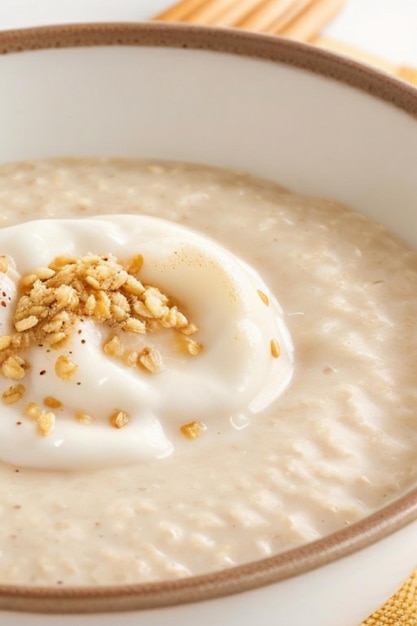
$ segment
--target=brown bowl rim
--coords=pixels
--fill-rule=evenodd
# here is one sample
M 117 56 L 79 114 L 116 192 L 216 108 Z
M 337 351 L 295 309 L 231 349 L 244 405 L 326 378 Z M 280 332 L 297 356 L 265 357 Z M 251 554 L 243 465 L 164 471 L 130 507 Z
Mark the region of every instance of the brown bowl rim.
M 116 585 L 75 587 L 42 587 L 23 585 L 0 585 L 0 609 L 44 613 L 84 613 L 130 611 L 165 607 L 217 598 L 254 589 L 293 577 L 333 562 L 373 544 L 417 520 L 417 486 L 382 509 L 358 522 L 318 540 L 265 559 L 207 574 L 170 581 Z M 46 49 L 103 46 L 142 46 L 197 49 L 262 59 L 295 67 L 346 84 L 394 106 L 417 119 L 417 89 L 404 81 L 349 58 L 310 45 L 273 36 L 246 32 L 233 29 L 223 29 L 175 23 L 140 22 L 136 23 L 113 23 L 71 24 L 20 29 L 0 32 L 0 55 Z

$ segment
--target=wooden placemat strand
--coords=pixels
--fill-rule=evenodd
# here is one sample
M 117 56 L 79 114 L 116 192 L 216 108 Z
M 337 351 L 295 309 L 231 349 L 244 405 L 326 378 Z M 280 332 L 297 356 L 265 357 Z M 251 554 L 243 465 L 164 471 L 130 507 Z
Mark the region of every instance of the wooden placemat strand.
M 390 599 L 379 609 L 372 614 L 369 618 L 365 620 L 361 626 L 417 626 L 417 569 Z
M 309 0 L 287 0 L 279 3 L 272 1 L 258 5 L 240 21 L 236 25 L 240 28 L 251 30 L 258 32 L 273 32 L 278 33 L 294 19 L 299 13 L 307 8 L 311 4 Z
M 313 44 L 327 49 L 342 55 L 347 56 L 392 74 L 417 86 L 417 69 L 408 66 L 396 65 L 386 60 L 354 47 L 338 41 L 324 37 L 318 36 L 311 40 Z
M 344 7 L 346 0 L 179 0 L 153 18 L 158 21 L 176 21 L 223 27 L 231 27 L 272 34 L 278 34 L 282 36 L 311 43 L 363 62 L 393 74 L 403 80 L 417 85 L 417 69 L 406 66 L 397 66 L 384 59 L 379 58 L 343 43 L 321 36 L 321 31 Z
M 180 0 L 153 18 L 159 21 L 177 21 L 208 25 L 239 27 L 261 32 L 282 33 L 284 29 L 288 29 L 286 36 L 306 39 L 318 34 L 321 28 L 340 11 L 346 0 Z

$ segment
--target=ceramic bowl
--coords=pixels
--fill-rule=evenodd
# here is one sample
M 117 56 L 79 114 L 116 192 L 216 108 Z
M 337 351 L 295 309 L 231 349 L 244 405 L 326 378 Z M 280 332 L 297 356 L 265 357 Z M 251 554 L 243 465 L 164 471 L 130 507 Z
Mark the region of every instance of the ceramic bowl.
M 230 31 L 158 24 L 116 25 L 99 24 L 56 27 L 0 33 L 0 123 L 0 162 L 41 157 L 108 155 L 172 159 L 236 168 L 274 179 L 299 192 L 336 198 L 387 225 L 417 248 L 417 89 L 359 64 L 311 47 L 277 38 Z M 201 626 L 222 625 L 355 626 L 389 596 L 417 564 L 417 489 L 413 490 L 369 518 L 313 543 L 264 560 L 212 574 L 170 582 L 130 586 L 68 589 L 0 587 L 0 605 L 3 621 L 10 626 L 73 624 L 109 626 L 119 624 L 182 626 L 197 623 Z

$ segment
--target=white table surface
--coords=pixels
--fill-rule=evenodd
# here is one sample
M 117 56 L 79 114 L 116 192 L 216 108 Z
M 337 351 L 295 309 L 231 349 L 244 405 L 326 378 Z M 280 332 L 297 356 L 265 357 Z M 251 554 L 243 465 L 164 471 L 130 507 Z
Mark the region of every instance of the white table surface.
M 324 32 L 326 36 L 356 47 L 396 64 L 404 64 L 417 67 L 417 0 L 347 0 L 345 7 L 340 14 Z M 0 0 L 0 29 L 7 29 L 57 23 L 120 21 L 133 21 L 150 19 L 153 15 L 175 2 L 175 0 Z

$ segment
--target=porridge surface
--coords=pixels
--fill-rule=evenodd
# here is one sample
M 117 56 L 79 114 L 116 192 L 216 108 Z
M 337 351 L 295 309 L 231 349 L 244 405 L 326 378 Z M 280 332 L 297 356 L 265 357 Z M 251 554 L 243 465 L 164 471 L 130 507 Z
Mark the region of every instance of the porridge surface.
M 99 214 L 140 213 L 172 220 L 211 236 L 257 269 L 281 303 L 295 347 L 295 372 L 290 386 L 271 408 L 251 418 L 248 427 L 188 442 L 179 456 L 144 463 L 76 473 L 44 472 L 0 464 L 0 506 L 2 525 L 0 582 L 39 584 L 102 584 L 159 580 L 220 569 L 267 556 L 320 537 L 360 519 L 414 485 L 416 477 L 415 458 L 417 448 L 415 367 L 417 352 L 417 252 L 411 250 L 378 225 L 334 202 L 301 197 L 241 173 L 189 165 L 98 160 L 57 160 L 0 166 L 1 223 L 3 227 L 31 219 L 90 216 Z

